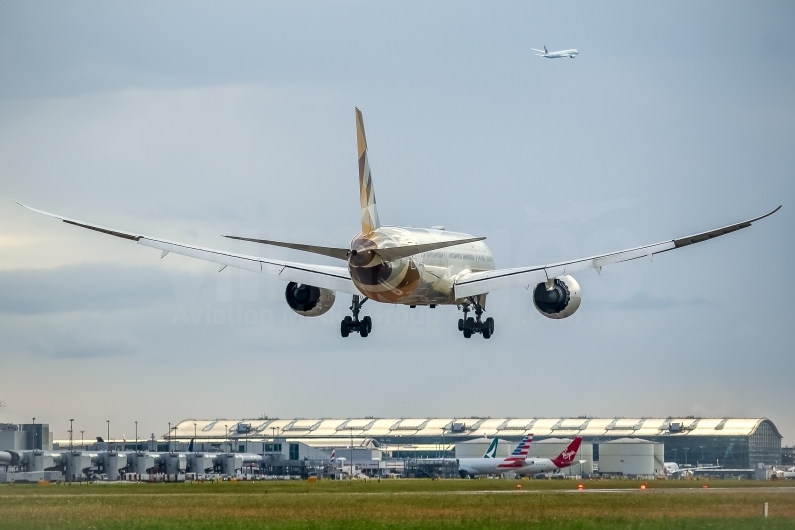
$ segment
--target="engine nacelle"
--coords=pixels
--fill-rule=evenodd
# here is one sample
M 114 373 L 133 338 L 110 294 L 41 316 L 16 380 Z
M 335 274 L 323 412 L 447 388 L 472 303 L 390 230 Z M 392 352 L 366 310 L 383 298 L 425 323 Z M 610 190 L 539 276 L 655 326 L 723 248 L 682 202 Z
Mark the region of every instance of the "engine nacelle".
M 334 303 L 335 299 L 335 295 L 334 291 L 305 284 L 299 284 L 291 281 L 287 286 L 285 293 L 286 300 L 291 309 L 299 315 L 311 317 L 323 315 L 330 310 Z
M 555 319 L 562 319 L 570 316 L 575 313 L 581 302 L 581 293 L 579 284 L 573 277 L 566 275 L 560 277 L 554 278 L 551 289 L 547 289 L 547 283 L 539 283 L 535 288 L 533 294 L 534 305 L 541 314 L 548 318 Z

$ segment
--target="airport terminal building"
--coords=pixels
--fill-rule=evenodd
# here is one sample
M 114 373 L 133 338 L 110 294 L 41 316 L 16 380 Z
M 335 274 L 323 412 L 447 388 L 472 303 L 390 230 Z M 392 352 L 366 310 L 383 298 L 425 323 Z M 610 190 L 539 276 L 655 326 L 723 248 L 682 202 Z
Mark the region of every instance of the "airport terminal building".
M 214 420 L 184 420 L 178 423 L 166 439 L 179 443 L 187 443 L 192 439 L 203 446 L 230 447 L 233 451 L 265 453 L 275 441 L 301 443 L 315 448 L 354 447 L 378 449 L 388 458 L 453 457 L 455 444 L 469 440 L 498 437 L 510 441 L 517 441 L 527 434 L 533 434 L 535 440 L 583 437 L 585 443 L 594 444 L 594 460 L 599 461 L 598 444 L 623 439 L 637 439 L 664 444 L 664 460 L 682 465 L 717 464 L 730 469 L 753 469 L 760 463 L 771 465 L 781 465 L 781 435 L 772 421 L 766 418 L 456 418 L 370 418 L 326 419 L 283 419 L 262 417 L 258 419 Z

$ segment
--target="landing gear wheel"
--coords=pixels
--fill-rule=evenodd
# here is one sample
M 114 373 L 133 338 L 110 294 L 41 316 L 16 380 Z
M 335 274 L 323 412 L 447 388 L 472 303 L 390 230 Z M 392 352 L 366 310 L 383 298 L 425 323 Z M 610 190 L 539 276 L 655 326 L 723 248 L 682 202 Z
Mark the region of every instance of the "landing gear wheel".
M 468 317 L 465 322 L 465 329 L 467 329 L 472 330 L 475 326 L 475 319 L 472 317 Z
M 463 331 L 464 329 L 464 319 L 459 319 L 458 322 L 458 331 Z
M 485 320 L 484 324 L 483 335 L 486 339 L 490 338 L 494 333 L 494 319 L 490 317 Z
M 360 322 L 358 317 L 362 306 L 368 299 L 366 296 L 363 300 L 357 295 L 353 295 L 352 303 L 349 309 L 352 311 L 353 316 L 346 316 L 341 323 L 341 333 L 342 337 L 348 337 L 351 332 L 358 332 L 361 337 L 367 337 L 372 329 L 372 322 L 370 317 L 365 315 Z
M 471 338 L 472 332 L 470 329 L 465 328 L 463 331 L 463 334 L 464 338 L 468 339 Z

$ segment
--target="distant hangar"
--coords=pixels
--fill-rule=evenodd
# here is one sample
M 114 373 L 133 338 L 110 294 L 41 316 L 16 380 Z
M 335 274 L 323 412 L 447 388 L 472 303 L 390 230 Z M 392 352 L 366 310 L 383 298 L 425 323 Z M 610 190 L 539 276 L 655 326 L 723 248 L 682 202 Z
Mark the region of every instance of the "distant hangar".
M 526 434 L 533 433 L 536 439 L 583 437 L 585 442 L 596 444 L 624 438 L 636 438 L 664 444 L 664 461 L 682 464 L 715 463 L 732 468 L 753 468 L 759 463 L 780 464 L 782 436 L 772 421 L 766 418 L 525 418 L 359 418 L 337 419 L 280 419 L 263 417 L 258 419 L 214 420 L 185 420 L 177 424 L 167 438 L 180 441 L 188 441 L 193 438 L 202 443 L 268 442 L 277 439 L 298 441 L 314 447 L 336 447 L 349 445 L 352 439 L 355 446 L 377 448 L 394 457 L 452 455 L 452 448 L 457 442 L 486 437 L 517 441 Z

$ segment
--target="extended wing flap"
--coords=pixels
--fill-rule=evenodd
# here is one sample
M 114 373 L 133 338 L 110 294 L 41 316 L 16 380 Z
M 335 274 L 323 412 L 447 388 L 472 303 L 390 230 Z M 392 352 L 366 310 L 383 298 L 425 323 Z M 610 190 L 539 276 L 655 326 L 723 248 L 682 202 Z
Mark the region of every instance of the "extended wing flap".
M 263 271 L 261 263 L 258 258 L 235 255 L 220 251 L 170 242 L 141 236 L 138 240 L 138 244 L 168 252 L 182 255 L 227 266 L 230 266 L 258 273 Z
M 605 266 L 644 257 L 651 257 L 656 254 L 712 239 L 748 227 L 753 223 L 771 215 L 779 210 L 781 205 L 767 214 L 739 223 L 681 238 L 621 251 L 561 263 L 531 267 L 498 270 L 465 274 L 456 279 L 454 289 L 456 298 L 463 298 L 521 285 L 527 286 L 545 281 L 550 278 L 581 272 L 590 269 L 600 270 Z

